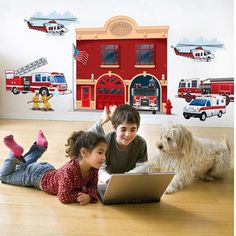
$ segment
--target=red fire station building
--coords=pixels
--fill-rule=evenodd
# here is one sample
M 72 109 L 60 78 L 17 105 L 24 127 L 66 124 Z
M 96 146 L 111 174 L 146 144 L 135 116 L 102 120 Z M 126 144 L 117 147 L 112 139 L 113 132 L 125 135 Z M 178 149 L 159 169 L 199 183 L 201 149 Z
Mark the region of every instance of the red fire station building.
M 106 106 L 112 105 L 129 104 L 140 110 L 149 110 L 154 113 L 159 112 L 165 112 L 165 107 L 167 99 L 167 48 L 168 26 L 138 26 L 134 20 L 126 16 L 116 16 L 108 20 L 102 28 L 76 28 L 76 46 L 81 54 L 81 57 L 85 51 L 89 56 L 81 60 L 76 61 L 76 109 L 102 109 Z

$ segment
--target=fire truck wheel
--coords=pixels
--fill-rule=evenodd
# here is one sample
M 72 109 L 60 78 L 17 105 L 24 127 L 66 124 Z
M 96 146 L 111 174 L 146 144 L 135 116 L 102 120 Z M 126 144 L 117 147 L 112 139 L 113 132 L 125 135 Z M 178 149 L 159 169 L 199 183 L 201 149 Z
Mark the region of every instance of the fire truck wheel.
M 218 117 L 220 117 L 218 118 L 222 117 L 222 111 L 219 111 Z
M 201 121 L 205 121 L 207 117 L 205 112 L 203 112 L 200 117 L 200 119 Z
M 185 96 L 185 101 L 189 103 L 190 103 L 193 98 L 191 94 L 189 93 L 188 92 Z
M 15 96 L 16 95 L 20 93 L 16 87 L 14 87 L 12 88 L 12 92 Z
M 49 96 L 49 92 L 47 88 L 43 87 L 41 89 L 40 87 L 39 93 L 42 97 L 44 93 L 45 94 L 46 92 L 47 96 Z

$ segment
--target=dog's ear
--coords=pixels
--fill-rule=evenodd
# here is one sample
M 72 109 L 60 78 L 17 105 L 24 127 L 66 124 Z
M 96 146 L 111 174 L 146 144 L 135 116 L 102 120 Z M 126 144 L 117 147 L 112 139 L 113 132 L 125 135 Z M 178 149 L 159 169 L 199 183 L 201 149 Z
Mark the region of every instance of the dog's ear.
M 182 151 L 183 155 L 185 155 L 186 156 L 190 154 L 192 147 L 192 138 L 193 140 L 192 134 L 188 129 L 183 126 L 181 126 L 182 134 L 183 134 L 182 139 L 183 137 L 182 144 Z

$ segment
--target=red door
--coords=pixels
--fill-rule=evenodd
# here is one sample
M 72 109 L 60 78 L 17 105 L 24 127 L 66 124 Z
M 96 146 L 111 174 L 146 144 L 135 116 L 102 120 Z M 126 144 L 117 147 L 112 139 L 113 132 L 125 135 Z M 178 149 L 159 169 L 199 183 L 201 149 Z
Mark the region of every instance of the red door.
M 82 103 L 82 107 L 88 108 L 90 107 L 91 93 L 91 87 L 89 86 L 82 86 L 81 89 L 82 90 L 81 93 Z
M 125 90 L 123 81 L 118 77 L 113 75 L 111 76 L 106 75 L 106 76 L 101 77 L 97 83 L 96 92 L 96 109 L 103 109 L 105 105 L 106 106 L 113 105 L 120 105 L 125 103 Z

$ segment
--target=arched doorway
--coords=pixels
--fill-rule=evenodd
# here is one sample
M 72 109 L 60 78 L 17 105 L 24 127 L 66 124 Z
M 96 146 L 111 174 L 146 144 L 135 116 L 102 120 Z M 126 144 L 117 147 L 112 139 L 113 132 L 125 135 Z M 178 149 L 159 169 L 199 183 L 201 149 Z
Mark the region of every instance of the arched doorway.
M 130 105 L 136 107 L 136 109 L 140 110 L 144 110 L 151 111 L 155 114 L 157 111 L 160 112 L 161 90 L 158 80 L 151 75 L 138 75 L 138 76 L 134 78 L 130 84 Z
M 103 76 L 97 81 L 96 88 L 96 109 L 103 109 L 105 105 L 106 106 L 109 107 L 109 105 L 120 105 L 125 103 L 125 87 L 123 82 L 122 79 L 115 75 L 109 75 L 107 74 Z

